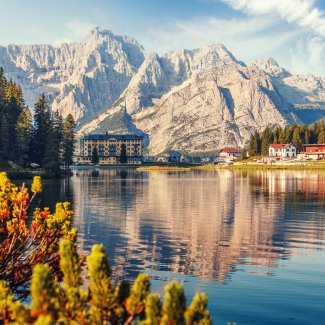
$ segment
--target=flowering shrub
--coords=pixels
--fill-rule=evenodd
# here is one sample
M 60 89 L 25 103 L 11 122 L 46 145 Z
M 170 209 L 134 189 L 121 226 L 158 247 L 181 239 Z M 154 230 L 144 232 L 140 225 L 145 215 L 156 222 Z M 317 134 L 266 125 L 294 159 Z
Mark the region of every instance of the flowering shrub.
M 38 208 L 30 215 L 29 208 L 31 203 L 37 194 L 42 191 L 42 185 L 40 177 L 36 176 L 31 187 L 32 193 L 23 185 L 18 187 L 11 183 L 6 174 L 3 171 L 0 175 L 0 279 L 6 281 L 17 298 L 25 298 L 29 293 L 29 286 L 32 274 L 32 267 L 39 263 L 47 263 L 53 274 L 59 277 L 60 273 L 58 248 L 60 239 L 66 239 L 75 240 L 77 233 L 76 229 L 71 228 L 71 220 L 72 212 L 68 203 L 57 203 L 55 213 L 52 214 L 48 208 L 42 210 Z
M 81 277 L 82 262 L 75 249 L 76 229 L 71 228 L 71 211 L 68 203 L 57 203 L 55 213 L 52 214 L 48 208 L 42 209 L 36 208 L 31 217 L 29 215 L 29 207 L 35 196 L 43 190 L 40 177 L 35 177 L 31 187 L 32 193 L 23 185 L 19 188 L 12 184 L 5 173 L 0 173 L 0 324 L 35 324 L 39 325 L 66 324 L 72 325 L 109 324 L 172 325 L 192 324 L 208 325 L 212 323 L 207 307 L 207 297 L 201 293 L 196 294 L 191 304 L 187 307 L 182 286 L 174 282 L 167 286 L 163 303 L 158 294 L 150 294 L 150 284 L 148 275 L 139 274 L 132 287 L 123 281 L 113 285 L 111 271 L 103 245 L 94 245 L 87 259 L 89 280 L 84 283 Z M 31 304 L 22 304 L 21 299 L 31 295 Z

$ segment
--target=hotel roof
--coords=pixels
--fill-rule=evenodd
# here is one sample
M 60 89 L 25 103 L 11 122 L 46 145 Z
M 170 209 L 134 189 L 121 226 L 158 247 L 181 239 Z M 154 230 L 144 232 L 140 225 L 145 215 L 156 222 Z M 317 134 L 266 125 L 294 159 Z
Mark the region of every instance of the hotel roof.
M 88 134 L 83 137 L 84 140 L 108 140 L 114 138 L 112 139 L 123 140 L 143 140 L 143 136 L 134 135 L 130 134 Z

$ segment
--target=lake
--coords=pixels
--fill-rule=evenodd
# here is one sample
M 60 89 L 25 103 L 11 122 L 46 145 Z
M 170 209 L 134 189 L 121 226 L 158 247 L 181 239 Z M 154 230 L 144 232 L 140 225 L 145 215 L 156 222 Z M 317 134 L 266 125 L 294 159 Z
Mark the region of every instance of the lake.
M 58 200 L 72 200 L 75 213 L 74 224 L 79 230 L 78 244 L 81 251 L 88 253 L 94 243 L 104 243 L 117 280 L 122 279 L 132 281 L 139 272 L 150 274 L 153 291 L 163 294 L 163 289 L 168 281 L 175 280 L 184 283 L 188 304 L 196 291 L 206 292 L 209 298 L 209 308 L 215 324 L 225 324 L 229 321 L 235 321 L 239 324 L 315 324 L 325 319 L 325 173 L 309 171 L 263 171 L 251 172 L 222 170 L 213 172 L 201 171 L 179 172 L 140 172 L 130 169 L 75 170 L 75 175 L 67 180 L 49 180 L 44 182 L 44 190 L 40 203 L 52 205 Z

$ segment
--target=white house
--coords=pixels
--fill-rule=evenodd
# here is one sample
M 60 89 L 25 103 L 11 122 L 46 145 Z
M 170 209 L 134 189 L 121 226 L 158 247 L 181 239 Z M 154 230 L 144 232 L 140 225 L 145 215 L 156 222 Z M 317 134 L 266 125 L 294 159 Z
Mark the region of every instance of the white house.
M 296 147 L 291 144 L 273 144 L 269 145 L 269 157 L 273 157 L 288 158 L 296 157 L 297 153 L 297 151 Z
M 242 154 L 240 150 L 236 148 L 223 148 L 219 153 L 219 157 L 222 158 L 232 160 L 235 158 L 240 158 Z

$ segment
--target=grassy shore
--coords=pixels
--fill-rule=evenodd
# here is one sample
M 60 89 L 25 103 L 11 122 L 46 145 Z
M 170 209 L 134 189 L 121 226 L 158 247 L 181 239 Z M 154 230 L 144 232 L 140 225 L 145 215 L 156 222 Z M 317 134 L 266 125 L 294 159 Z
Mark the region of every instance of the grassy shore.
M 233 170 L 325 170 L 325 162 L 300 162 L 302 163 L 272 164 L 247 163 L 236 163 L 232 165 L 226 166 L 228 165 L 208 165 L 196 167 L 195 169 L 204 170 L 218 170 L 222 169 Z
M 193 169 L 190 167 L 172 166 L 148 166 L 146 167 L 141 167 L 137 168 L 137 171 L 189 171 Z
M 213 165 L 213 164 L 198 166 L 150 166 L 137 168 L 137 171 L 180 171 L 203 170 L 209 171 L 222 170 L 252 170 L 250 171 L 259 170 L 325 170 L 325 161 L 305 161 L 303 162 L 286 163 L 280 164 L 281 163 L 273 164 L 266 164 L 250 162 L 246 163 L 243 162 L 235 163 L 232 165 Z

